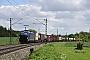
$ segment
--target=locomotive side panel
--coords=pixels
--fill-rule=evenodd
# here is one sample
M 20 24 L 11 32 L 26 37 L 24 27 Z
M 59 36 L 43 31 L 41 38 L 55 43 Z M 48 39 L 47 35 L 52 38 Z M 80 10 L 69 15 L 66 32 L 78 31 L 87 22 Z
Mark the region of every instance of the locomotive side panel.
M 36 35 L 37 34 L 35 34 L 31 32 L 30 32 L 28 36 L 28 40 L 29 42 L 33 41 L 34 43 Z

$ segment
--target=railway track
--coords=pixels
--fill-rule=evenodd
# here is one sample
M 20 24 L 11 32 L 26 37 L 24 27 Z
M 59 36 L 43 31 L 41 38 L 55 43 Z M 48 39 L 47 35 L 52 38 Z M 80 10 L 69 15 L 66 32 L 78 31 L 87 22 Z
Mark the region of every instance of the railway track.
M 24 44 L 14 45 L 2 46 L 0 49 L 0 55 L 3 55 L 8 53 L 13 52 L 17 50 L 18 50 L 29 47 L 36 45 L 42 44 L 44 43 L 31 43 L 29 44 Z

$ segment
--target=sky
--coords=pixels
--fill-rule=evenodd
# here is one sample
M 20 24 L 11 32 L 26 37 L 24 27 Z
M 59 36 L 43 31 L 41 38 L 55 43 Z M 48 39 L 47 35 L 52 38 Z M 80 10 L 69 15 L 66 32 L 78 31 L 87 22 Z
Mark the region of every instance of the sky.
M 17 30 L 24 30 L 25 28 L 24 24 L 25 25 L 29 25 L 25 27 L 28 29 L 33 29 L 39 32 L 40 33 L 45 33 L 45 25 L 42 25 L 45 24 L 44 18 L 45 20 L 47 17 L 47 33 L 50 34 L 57 34 L 57 28 L 58 30 L 58 34 L 65 35 L 66 33 L 69 34 L 73 34 L 78 33 L 82 31 L 87 32 L 89 32 L 90 26 L 90 0 L 0 0 L 0 25 L 7 28 L 7 30 L 10 26 L 10 18 L 12 18 L 12 29 Z M 41 24 L 42 21 L 43 24 Z M 18 24 L 21 23 L 23 24 Z M 16 22 L 18 23 L 15 23 Z M 36 24 L 33 24 L 34 23 Z

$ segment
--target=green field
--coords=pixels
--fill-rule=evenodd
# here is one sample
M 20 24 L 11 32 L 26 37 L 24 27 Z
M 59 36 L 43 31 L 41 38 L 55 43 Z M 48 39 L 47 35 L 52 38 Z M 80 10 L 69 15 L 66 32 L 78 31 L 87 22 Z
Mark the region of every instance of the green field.
M 85 41 L 84 46 L 86 47 L 83 47 L 83 50 L 75 50 L 77 43 L 78 42 L 66 42 L 68 43 L 64 42 L 55 42 L 57 43 L 49 44 L 48 44 L 41 48 L 35 51 L 34 52 L 29 58 L 28 60 L 90 60 L 90 42 L 88 42 L 86 43 Z M 87 46 L 88 46 L 88 47 L 87 48 Z
M 71 47 L 76 47 L 78 42 L 67 42 L 69 43 L 65 43 L 64 46 Z M 81 42 L 83 43 L 83 47 L 86 47 L 90 48 L 90 42 Z
M 0 45 L 3 45 L 10 44 L 10 37 L 0 37 Z M 12 37 L 12 44 L 17 44 L 18 42 L 18 37 Z

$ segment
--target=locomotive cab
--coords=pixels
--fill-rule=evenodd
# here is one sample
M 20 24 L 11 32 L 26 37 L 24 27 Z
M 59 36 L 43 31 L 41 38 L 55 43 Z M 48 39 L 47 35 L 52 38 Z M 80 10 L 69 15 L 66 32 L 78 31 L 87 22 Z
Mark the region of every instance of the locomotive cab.
M 28 42 L 28 33 L 25 31 L 20 31 L 19 39 L 20 43 L 24 43 Z
M 25 31 L 20 31 L 20 38 L 19 39 L 20 43 L 24 43 L 33 42 L 35 41 L 36 34 L 27 30 L 23 30 Z

